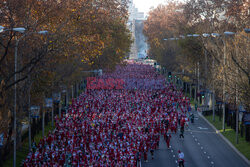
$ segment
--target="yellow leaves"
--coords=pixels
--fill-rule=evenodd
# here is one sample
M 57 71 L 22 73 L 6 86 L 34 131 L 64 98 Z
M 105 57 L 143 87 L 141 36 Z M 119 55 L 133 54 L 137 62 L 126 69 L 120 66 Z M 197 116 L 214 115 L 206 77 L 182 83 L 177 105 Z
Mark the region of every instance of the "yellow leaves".
M 116 54 L 119 54 L 121 51 L 121 49 L 119 48 L 117 49 L 116 50 Z
M 102 46 L 103 49 L 105 47 L 105 43 L 102 41 L 100 41 L 100 42 Z
M 154 40 L 154 43 L 156 47 L 159 47 L 160 45 L 159 39 L 157 38 L 152 39 Z

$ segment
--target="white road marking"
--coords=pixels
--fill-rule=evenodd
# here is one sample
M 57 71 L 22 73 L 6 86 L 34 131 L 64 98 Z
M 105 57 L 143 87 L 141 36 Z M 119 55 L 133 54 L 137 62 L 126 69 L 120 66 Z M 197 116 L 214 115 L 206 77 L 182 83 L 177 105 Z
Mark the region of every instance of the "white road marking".
M 209 128 L 197 127 L 198 128 L 201 130 L 207 130 Z

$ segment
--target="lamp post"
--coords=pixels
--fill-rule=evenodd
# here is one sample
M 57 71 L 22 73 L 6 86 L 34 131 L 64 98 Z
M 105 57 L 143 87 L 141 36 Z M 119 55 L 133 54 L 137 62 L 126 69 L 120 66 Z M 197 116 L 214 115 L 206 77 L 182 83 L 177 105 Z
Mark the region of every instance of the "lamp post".
M 23 34 L 19 39 L 16 39 L 15 50 L 15 71 L 14 78 L 15 82 L 17 81 L 16 78 L 17 67 L 18 51 L 18 47 L 19 43 L 25 36 L 33 34 L 41 34 L 43 35 L 48 33 L 48 31 L 40 31 L 38 32 L 32 32 Z M 29 109 L 28 114 L 29 112 L 28 116 L 29 114 L 29 122 L 28 120 L 29 124 L 29 148 L 31 148 L 31 118 L 30 103 L 30 98 L 29 100 Z M 17 92 L 16 88 L 17 84 L 15 84 L 15 107 L 17 102 L 16 100 L 16 96 Z M 25 30 L 26 29 L 21 30 L 24 32 Z M 30 81 L 30 76 L 28 77 L 29 79 Z M 15 110 L 16 112 L 16 107 Z
M 239 95 L 238 90 L 238 86 L 236 82 L 236 95 L 235 99 L 236 109 L 236 137 L 235 141 L 236 139 L 236 144 L 240 143 L 239 142 L 238 138 L 239 130 L 239 112 L 238 103 L 239 105 L 238 97 L 238 93 Z M 235 45 L 236 53 L 236 57 L 238 57 L 238 49 L 236 43 Z M 236 73 L 236 77 L 238 76 L 239 72 L 239 68 L 237 68 Z M 250 32 L 250 29 L 244 29 L 245 32 L 248 33 Z M 249 40 L 248 38 L 242 35 L 240 36 L 242 36 L 248 40 Z M 234 34 L 232 33 L 231 33 L 232 35 Z M 237 82 L 237 79 L 236 80 Z
M 224 132 L 225 130 L 225 99 L 226 101 L 225 94 L 225 80 L 226 70 L 225 72 L 226 68 L 225 70 L 226 62 L 226 46 L 225 39 L 226 35 L 230 35 L 232 33 L 228 33 L 224 32 L 224 40 L 222 37 L 223 44 L 223 48 L 224 46 L 223 51 L 224 49 L 223 53 L 224 51 L 223 56 L 223 96 L 222 94 L 223 98 L 223 111 L 222 128 Z M 220 35 L 216 33 L 212 33 L 212 35 L 211 33 L 212 37 L 219 37 Z
M 214 75 L 215 69 L 214 71 L 215 66 L 215 62 L 214 59 L 215 59 L 213 56 L 212 67 L 212 79 L 213 77 L 212 81 L 213 79 L 212 84 L 212 93 L 213 91 L 212 98 L 212 104 L 213 118 L 213 123 L 215 120 L 215 95 L 214 80 Z
M 15 84 L 14 87 L 14 109 L 13 113 L 14 121 L 14 148 L 13 167 L 16 167 L 16 145 L 17 141 L 16 140 L 17 134 L 16 130 L 17 132 L 16 125 L 16 108 L 17 96 L 16 92 L 17 88 L 17 84 Z M 17 78 L 16 71 L 17 73 L 17 48 L 15 45 L 15 55 L 14 60 L 15 58 L 14 67 L 14 82 L 16 82 Z M 25 30 L 25 28 L 13 28 L 13 30 L 19 32 L 23 33 Z
M 18 49 L 19 41 L 25 37 L 25 36 L 30 35 L 35 33 L 42 34 L 46 34 L 49 32 L 45 31 L 38 31 L 40 32 L 35 32 L 27 33 L 23 34 L 18 40 L 17 37 L 15 37 L 16 41 L 15 46 L 14 63 L 14 84 L 15 82 L 14 89 L 14 109 L 13 113 L 14 123 L 14 142 L 14 148 L 13 163 L 13 167 L 16 167 L 16 141 L 17 143 L 16 139 L 17 135 L 16 118 L 17 100 L 17 83 L 16 85 L 17 79 L 17 65 Z M 18 32 L 23 33 L 27 30 L 25 28 L 21 27 L 14 28 L 10 29 L 6 29 L 2 26 L 0 26 L 0 32 L 9 31 L 14 31 Z M 31 149 L 31 136 L 30 119 L 30 105 L 29 107 L 29 146 Z
M 223 66 L 223 74 L 224 72 L 223 77 L 223 126 L 222 124 L 223 128 L 222 126 L 224 133 L 225 131 L 225 110 L 226 96 L 225 98 L 226 94 L 226 62 L 227 64 L 226 59 L 226 53 L 227 55 L 226 48 L 227 50 L 226 45 L 226 36 L 234 35 L 235 34 L 234 32 L 230 32 L 226 31 L 225 33 L 224 31 L 224 38 L 223 42 L 224 46 L 224 51 Z
M 238 86 L 236 82 L 236 99 L 235 97 L 236 105 L 236 137 L 235 141 L 236 139 L 236 144 L 240 143 L 239 142 L 238 138 L 239 128 L 239 114 L 238 103 L 239 105 L 238 94 L 239 94 L 238 91 Z M 242 37 L 243 37 L 249 41 L 249 38 L 243 35 L 233 32 L 231 32 L 227 31 L 223 33 L 226 35 L 235 35 L 237 34 L 241 36 Z M 236 57 L 238 57 L 238 52 L 239 54 L 238 49 L 236 43 L 235 45 L 236 53 Z M 246 28 L 244 29 L 245 33 L 250 33 L 250 29 Z M 236 76 L 238 76 L 239 72 L 239 68 L 237 68 L 236 72 Z M 250 84 L 250 79 L 249 82 Z M 236 80 L 237 82 L 237 79 Z
M 236 92 L 235 96 L 236 96 L 235 100 L 236 112 L 236 144 L 238 144 L 238 140 L 239 126 L 239 116 L 238 101 L 238 86 L 237 82 L 235 84 L 236 88 Z M 239 68 L 237 68 L 236 73 L 236 77 L 238 77 L 239 72 Z M 236 57 L 238 54 L 238 49 L 236 45 L 235 44 L 236 49 L 235 47 L 236 51 Z M 235 80 L 237 81 L 237 79 Z
M 212 105 L 213 117 L 213 121 L 215 121 L 215 96 L 214 83 L 214 79 L 212 79 Z M 206 80 L 207 78 L 207 53 L 205 50 L 205 55 L 206 67 L 205 71 L 206 75 Z M 214 76 L 214 58 L 213 56 L 212 67 L 212 76 Z M 205 33 L 201 35 L 205 38 L 211 37 L 210 36 L 212 35 Z
M 199 92 L 200 94 L 200 67 L 199 69 L 200 65 L 198 61 L 197 63 L 197 90 L 195 94 L 197 94 Z M 194 38 L 199 37 L 201 36 L 198 34 L 188 34 L 187 37 L 196 37 Z M 198 100 L 197 107 L 201 106 L 200 105 L 200 96 L 198 96 Z M 197 96 L 198 95 L 195 95 L 195 100 Z
M 224 39 L 222 38 L 224 48 L 222 49 L 224 50 L 223 53 L 224 51 L 223 58 L 223 119 L 222 128 L 224 132 L 225 130 L 225 105 L 226 97 L 225 99 L 226 93 L 226 84 L 225 86 L 226 82 L 225 84 L 226 80 L 226 53 L 227 55 L 226 46 L 226 36 L 234 35 L 235 34 L 234 32 L 230 32 L 226 31 L 225 33 L 224 31 Z M 219 37 L 220 35 L 216 33 L 215 33 L 210 34 L 214 37 Z
M 198 85 L 197 89 L 197 93 L 199 93 L 198 100 L 198 104 L 197 104 L 199 108 L 200 106 L 200 68 L 199 70 L 200 66 L 199 61 L 197 64 L 197 69 L 198 73 L 197 78 L 198 76 L 198 83 L 197 87 Z
M 13 129 L 14 143 L 13 147 L 14 151 L 13 158 L 13 167 L 16 167 L 16 135 L 17 137 L 16 132 L 16 101 L 17 97 L 16 92 L 17 86 L 15 83 L 14 88 L 14 104 L 13 119 L 14 119 L 13 122 Z M 17 32 L 24 33 L 25 29 L 26 28 L 21 27 L 10 29 L 5 29 L 5 27 L 1 26 L 0 27 L 0 32 L 9 31 L 11 30 Z M 14 82 L 16 82 L 17 78 L 16 74 L 17 70 L 17 55 L 16 53 L 17 49 L 15 46 L 15 56 L 14 60 L 15 58 L 14 67 Z

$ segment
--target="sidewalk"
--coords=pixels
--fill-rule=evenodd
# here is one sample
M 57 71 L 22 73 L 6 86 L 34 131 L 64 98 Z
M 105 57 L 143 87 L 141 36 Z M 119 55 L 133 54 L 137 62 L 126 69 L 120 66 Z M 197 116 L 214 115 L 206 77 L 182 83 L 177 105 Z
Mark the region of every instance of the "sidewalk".
M 17 159 L 16 159 L 17 161 L 16 166 L 20 166 L 21 165 L 23 160 L 25 159 L 29 152 L 29 146 L 28 139 L 26 139 L 22 144 L 22 146 L 21 147 L 17 149 Z M 13 152 L 10 157 L 3 162 L 3 167 L 8 167 L 13 166 Z M 40 139 L 42 139 L 43 138 L 42 133 L 42 131 L 39 131 L 39 133 L 35 135 L 34 139 L 37 145 L 39 143 Z M 46 127 L 45 125 L 45 131 L 44 129 L 45 136 L 47 135 L 49 131 L 53 130 L 53 126 L 52 128 L 51 123 L 50 121 Z

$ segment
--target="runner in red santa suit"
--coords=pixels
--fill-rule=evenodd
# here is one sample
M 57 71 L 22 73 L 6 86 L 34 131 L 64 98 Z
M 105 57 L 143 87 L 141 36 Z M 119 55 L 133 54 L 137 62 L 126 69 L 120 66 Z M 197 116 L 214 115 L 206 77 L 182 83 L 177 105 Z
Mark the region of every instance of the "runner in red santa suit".
M 166 141 L 167 147 L 169 150 L 170 146 L 171 134 L 167 134 L 166 137 Z

